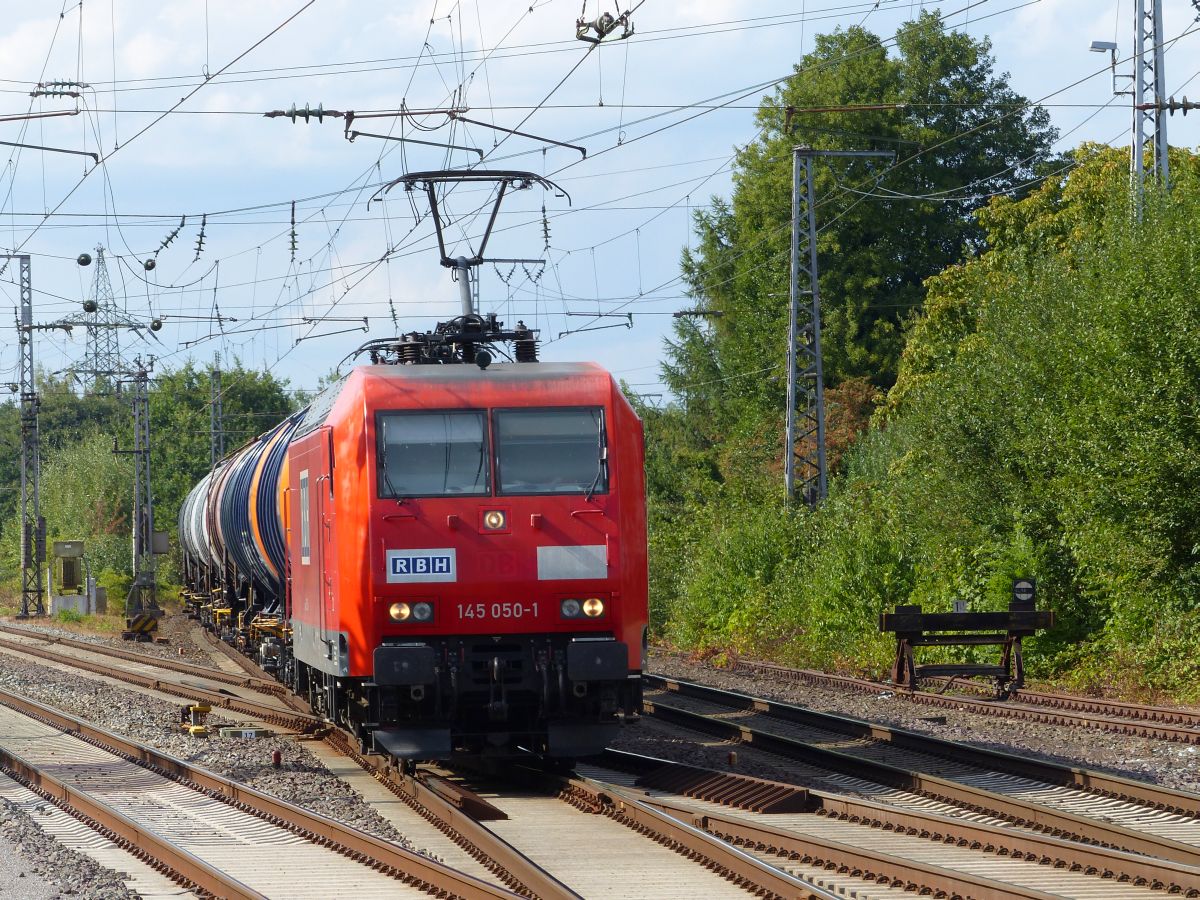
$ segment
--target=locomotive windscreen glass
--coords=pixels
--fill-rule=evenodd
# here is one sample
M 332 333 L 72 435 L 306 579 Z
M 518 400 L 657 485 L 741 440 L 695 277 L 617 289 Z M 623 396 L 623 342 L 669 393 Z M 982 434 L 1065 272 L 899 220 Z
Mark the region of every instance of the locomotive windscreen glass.
M 383 497 L 427 497 L 457 495 L 483 495 L 489 493 L 489 471 L 484 413 L 476 411 L 383 413 L 378 418 L 379 494 Z
M 497 447 L 497 465 L 500 493 L 512 495 L 533 494 L 605 494 L 608 489 L 607 454 L 602 410 L 598 408 L 576 408 L 546 409 L 497 410 L 494 419 Z

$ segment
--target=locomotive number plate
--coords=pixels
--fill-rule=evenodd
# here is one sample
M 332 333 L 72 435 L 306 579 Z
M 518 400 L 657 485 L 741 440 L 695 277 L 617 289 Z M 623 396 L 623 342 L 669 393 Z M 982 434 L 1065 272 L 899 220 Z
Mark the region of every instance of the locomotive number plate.
M 538 614 L 538 603 L 534 602 L 527 604 L 516 602 L 495 602 L 493 603 L 461 603 L 457 604 L 458 615 L 460 620 L 471 619 L 510 619 L 535 618 Z

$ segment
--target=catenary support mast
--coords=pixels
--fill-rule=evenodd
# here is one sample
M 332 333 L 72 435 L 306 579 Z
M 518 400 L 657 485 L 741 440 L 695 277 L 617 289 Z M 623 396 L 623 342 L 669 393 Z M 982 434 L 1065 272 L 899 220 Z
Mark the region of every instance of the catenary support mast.
M 223 396 L 222 381 L 222 372 L 220 366 L 220 355 L 216 354 L 214 366 L 210 374 L 210 469 L 215 469 L 217 465 L 224 457 L 224 440 L 222 400 Z
M 828 479 L 825 441 L 824 378 L 821 345 L 821 315 L 813 170 L 814 159 L 824 157 L 851 158 L 893 158 L 894 154 L 885 152 L 816 150 L 798 145 L 793 152 L 791 270 L 787 365 L 788 369 L 784 459 L 786 497 L 789 503 L 798 495 L 812 507 L 826 498 Z
M 1131 181 L 1136 203 L 1140 204 L 1148 176 L 1164 188 L 1170 188 L 1166 118 L 1168 114 L 1165 75 L 1162 15 L 1162 0 L 1134 0 L 1135 27 L 1131 153 Z M 1146 156 L 1147 144 L 1151 152 L 1150 170 L 1146 171 Z
M 45 615 L 42 595 L 42 566 L 45 560 L 45 524 L 40 514 L 40 441 L 38 415 L 40 402 L 36 392 L 34 364 L 31 265 L 31 257 L 26 255 L 3 254 L 4 258 L 18 260 L 20 304 L 16 325 L 19 345 L 19 382 L 21 446 L 20 493 L 22 531 L 20 537 L 22 576 L 21 603 L 18 618 Z

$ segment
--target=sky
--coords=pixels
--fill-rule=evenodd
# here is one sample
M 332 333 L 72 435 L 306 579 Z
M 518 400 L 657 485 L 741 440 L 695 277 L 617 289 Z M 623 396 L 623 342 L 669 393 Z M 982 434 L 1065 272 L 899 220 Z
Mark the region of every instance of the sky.
M 125 0 L 4 2 L 6 27 L 0 38 L 0 140 L 69 152 L 0 145 L 0 252 L 31 254 L 35 322 L 78 319 L 98 266 L 76 262 L 102 245 L 116 302 L 132 324 L 161 319 L 161 331 L 121 331 L 122 353 L 155 357 L 157 368 L 234 359 L 309 391 L 366 340 L 427 328 L 459 312 L 458 287 L 441 261 L 425 194 L 387 186 L 406 173 L 463 167 L 531 171 L 553 183 L 507 194 L 486 255 L 531 262 L 486 264 L 478 269 L 478 310 L 541 329 L 544 359 L 598 361 L 652 400 L 662 393 L 658 367 L 674 313 L 692 305 L 679 278 L 680 252 L 690 244 L 692 213 L 731 191 L 730 166 L 735 150 L 755 138 L 754 109 L 773 81 L 788 75 L 817 34 L 860 23 L 886 39 L 923 8 L 940 10 L 948 26 L 991 41 L 997 68 L 1021 95 L 1046 103 L 1065 150 L 1085 140 L 1128 144 L 1130 99 L 1113 95 L 1107 54 L 1088 52 L 1091 40 L 1116 41 L 1124 58 L 1133 50 L 1134 0 L 961 0 L 934 5 L 907 0 L 642 0 L 631 15 L 634 35 L 594 48 L 574 37 L 581 0 L 422 0 L 371 4 L 346 0 L 178 0 L 169 4 Z M 1167 94 L 1200 96 L 1200 33 L 1192 0 L 1163 0 Z M 487 190 L 467 184 L 443 199 L 449 256 L 474 253 L 491 207 Z M 83 363 L 84 329 L 37 331 L 34 349 L 38 367 L 56 373 Z M 0 312 L 0 383 L 16 380 L 17 352 L 12 317 Z M 343 118 L 266 118 L 264 112 L 318 106 L 357 113 L 350 142 Z M 1167 119 L 1170 143 L 1195 148 L 1200 141 L 1200 114 Z M 82 81 L 79 97 L 30 96 L 38 84 Z M 0 273 L 0 310 L 17 304 L 15 263 Z M 586 19 L 617 8 L 586 0 Z M 366 117 L 403 108 L 412 115 Z M 474 122 L 450 120 L 447 108 Z

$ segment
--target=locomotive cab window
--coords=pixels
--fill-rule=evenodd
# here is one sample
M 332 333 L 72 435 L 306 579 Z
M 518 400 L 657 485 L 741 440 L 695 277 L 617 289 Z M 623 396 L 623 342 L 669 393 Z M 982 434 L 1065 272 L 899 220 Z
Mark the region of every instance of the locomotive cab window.
M 487 441 L 484 413 L 479 411 L 449 411 L 445 412 L 392 412 L 379 414 L 377 421 L 378 485 L 379 496 L 387 498 L 486 495 L 490 492 Z
M 602 408 L 542 408 L 498 410 L 494 415 L 499 493 L 511 495 L 542 494 L 605 494 L 608 490 L 607 446 Z

